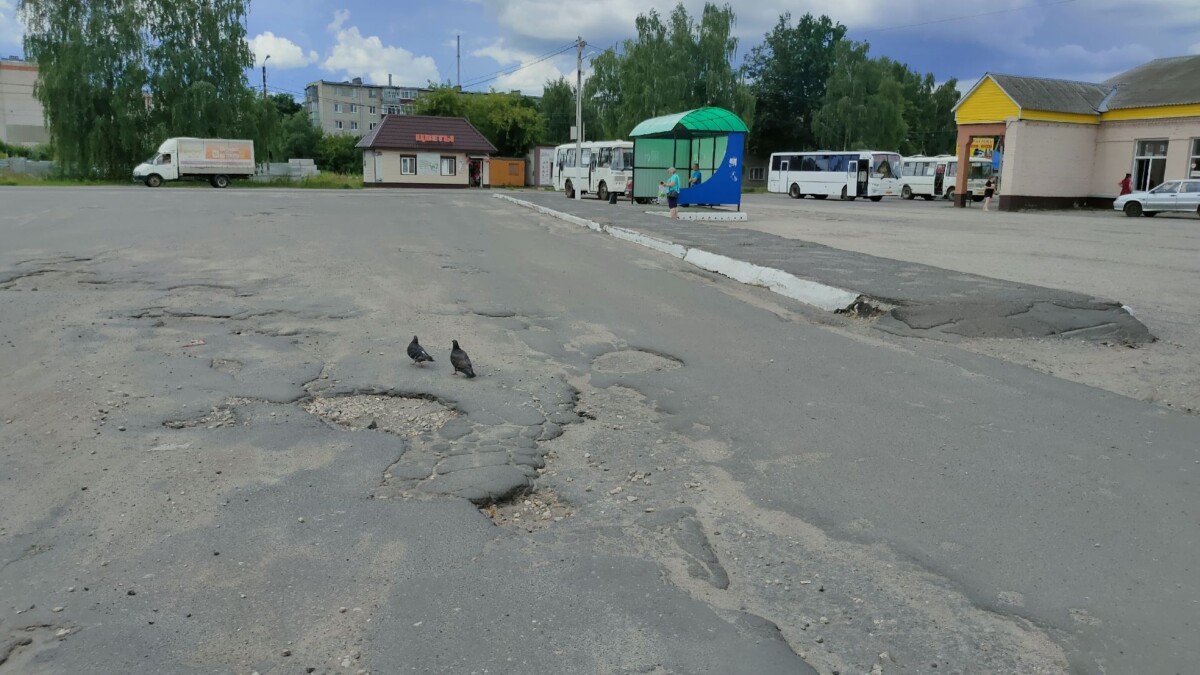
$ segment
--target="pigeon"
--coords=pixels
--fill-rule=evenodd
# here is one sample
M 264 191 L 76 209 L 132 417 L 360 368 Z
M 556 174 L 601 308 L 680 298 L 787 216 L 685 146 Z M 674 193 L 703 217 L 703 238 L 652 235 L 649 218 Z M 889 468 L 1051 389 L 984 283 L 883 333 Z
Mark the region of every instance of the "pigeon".
M 407 354 L 416 364 L 420 364 L 424 362 L 431 362 L 435 361 L 419 343 L 417 336 L 414 335 L 412 340 L 407 347 Z
M 475 376 L 471 362 L 466 352 L 461 349 L 457 340 L 453 340 L 450 358 L 451 363 L 454 369 L 455 373 L 461 372 L 468 378 L 474 378 Z

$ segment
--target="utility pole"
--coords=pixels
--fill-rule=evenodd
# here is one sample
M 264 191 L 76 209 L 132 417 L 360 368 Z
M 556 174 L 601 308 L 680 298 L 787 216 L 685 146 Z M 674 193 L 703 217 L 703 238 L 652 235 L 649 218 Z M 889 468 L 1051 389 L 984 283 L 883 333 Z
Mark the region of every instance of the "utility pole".
M 270 57 L 268 54 L 263 60 L 262 69 L 262 91 L 263 99 L 266 100 L 268 95 L 267 94 L 267 85 L 266 64 Z
M 582 156 L 581 149 L 583 133 L 582 110 L 582 53 L 586 43 L 581 37 L 577 37 L 577 76 L 576 99 L 576 149 L 575 162 L 576 168 L 575 177 L 576 183 L 582 175 Z M 580 201 L 582 197 L 582 191 L 578 185 L 574 185 L 575 198 Z
M 456 90 L 461 92 L 461 35 L 456 35 Z

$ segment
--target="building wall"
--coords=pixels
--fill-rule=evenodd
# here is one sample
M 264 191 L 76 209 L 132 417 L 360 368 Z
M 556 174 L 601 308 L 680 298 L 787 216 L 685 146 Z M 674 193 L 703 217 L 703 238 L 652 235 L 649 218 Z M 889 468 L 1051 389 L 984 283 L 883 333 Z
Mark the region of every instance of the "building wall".
M 401 98 L 397 95 L 402 92 L 413 94 L 419 92 L 417 88 L 317 81 L 306 86 L 304 106 L 311 123 L 329 134 L 349 134 L 363 136 L 381 122 L 386 110 L 385 106 L 394 105 L 401 106 L 401 111 L 409 110 L 415 99 L 410 97 Z M 337 128 L 338 121 L 342 122 L 342 128 Z M 353 128 L 356 122 L 358 129 Z
M 36 65 L 25 61 L 0 59 L 0 141 L 16 145 L 35 145 L 49 142 L 49 135 L 44 118 L 43 107 L 33 94 L 33 88 L 38 78 L 38 70 Z
M 1000 122 L 1011 119 L 1015 119 L 1019 113 L 1018 107 L 989 76 L 983 79 L 955 111 L 957 123 L 961 125 Z
M 495 175 L 492 178 L 491 185 L 501 187 L 522 187 L 526 185 L 525 178 L 526 159 L 505 158 L 501 159 L 497 158 L 491 160 L 491 168 Z
M 1119 191 L 1117 185 L 1127 172 L 1132 172 L 1137 140 L 1168 139 L 1165 179 L 1177 179 L 1189 177 L 1193 139 L 1200 138 L 1200 116 L 1190 118 L 1104 122 L 1098 129 L 1095 160 L 1087 195 L 1099 197 L 1116 197 Z
M 1097 129 L 1095 125 L 1020 120 L 1009 124 L 1005 138 L 1005 150 L 1001 178 L 1001 194 L 1033 197 L 1083 197 L 1089 194 L 1095 156 Z
M 469 165 L 466 153 L 458 152 L 437 152 L 397 150 L 381 150 L 378 160 L 379 174 L 375 175 L 375 168 L 371 150 L 364 150 L 364 185 L 379 185 L 398 186 L 403 185 L 449 187 L 467 187 L 469 183 Z M 452 176 L 443 176 L 440 172 L 440 160 L 441 156 L 454 156 L 456 165 L 456 174 Z M 416 156 L 417 172 L 414 176 L 401 173 L 401 156 Z M 485 172 L 484 181 L 488 180 Z

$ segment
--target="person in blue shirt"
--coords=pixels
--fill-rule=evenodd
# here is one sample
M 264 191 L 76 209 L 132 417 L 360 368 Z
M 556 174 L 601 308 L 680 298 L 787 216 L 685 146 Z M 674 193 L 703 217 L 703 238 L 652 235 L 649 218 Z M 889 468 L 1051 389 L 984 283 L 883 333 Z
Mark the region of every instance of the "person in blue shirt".
M 668 205 L 670 209 L 670 217 L 673 219 L 678 219 L 678 199 L 680 188 L 680 179 L 674 167 L 670 167 L 667 171 L 667 179 L 660 182 L 660 186 L 666 189 L 667 195 Z
M 702 181 L 702 175 L 698 163 L 693 163 L 691 173 L 689 180 L 689 187 L 697 187 Z

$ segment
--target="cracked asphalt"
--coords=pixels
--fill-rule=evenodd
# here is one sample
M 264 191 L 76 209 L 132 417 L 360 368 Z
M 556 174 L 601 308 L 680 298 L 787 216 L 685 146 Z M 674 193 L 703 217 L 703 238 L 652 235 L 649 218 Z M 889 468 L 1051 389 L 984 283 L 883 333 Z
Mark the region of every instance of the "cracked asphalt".
M 1035 673 L 1192 672 L 1196 659 L 1196 418 L 933 343 L 854 330 L 853 319 L 818 313 L 651 252 L 475 193 L 13 188 L 0 192 L 0 422 L 0 673 Z M 453 338 L 470 353 L 479 378 L 452 376 L 447 354 Z M 437 362 L 415 367 L 403 351 L 415 332 Z

